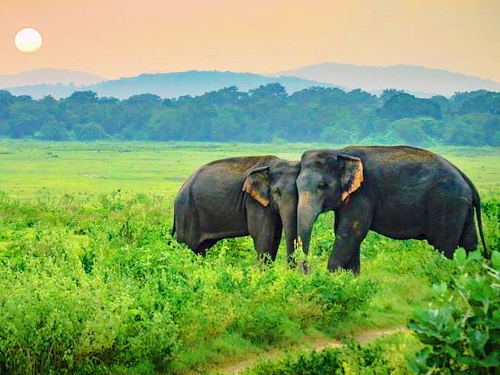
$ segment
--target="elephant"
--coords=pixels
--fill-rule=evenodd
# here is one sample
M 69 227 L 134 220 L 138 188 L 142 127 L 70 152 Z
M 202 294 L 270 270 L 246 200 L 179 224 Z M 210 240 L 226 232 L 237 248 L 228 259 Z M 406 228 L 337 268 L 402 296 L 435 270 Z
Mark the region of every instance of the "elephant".
M 315 220 L 320 213 L 333 210 L 335 240 L 328 261 L 328 270 L 333 271 L 340 269 L 352 270 L 356 275 L 360 270 L 360 244 L 370 230 L 394 239 L 414 239 L 425 240 L 448 258 L 452 258 L 455 249 L 459 246 L 469 252 L 477 248 L 478 240 L 474 220 L 474 208 L 483 247 L 486 251 L 481 219 L 480 198 L 477 190 L 469 178 L 454 165 L 442 157 L 429 151 L 407 146 L 369 146 L 361 147 L 352 146 L 337 150 L 330 149 L 308 150 L 302 154 L 297 186 L 299 196 L 298 207 L 298 235 L 306 255 L 309 249 L 312 230 Z
M 221 239 L 251 235 L 255 248 L 260 258 L 268 258 L 274 262 L 284 228 L 288 258 L 291 261 L 297 235 L 297 208 L 298 196 L 295 182 L 299 172 L 300 163 L 281 159 L 275 156 L 259 156 L 237 157 L 213 161 L 201 167 L 189 177 L 181 188 L 174 202 L 174 226 L 172 232 L 179 242 L 184 243 L 196 253 L 203 253 Z

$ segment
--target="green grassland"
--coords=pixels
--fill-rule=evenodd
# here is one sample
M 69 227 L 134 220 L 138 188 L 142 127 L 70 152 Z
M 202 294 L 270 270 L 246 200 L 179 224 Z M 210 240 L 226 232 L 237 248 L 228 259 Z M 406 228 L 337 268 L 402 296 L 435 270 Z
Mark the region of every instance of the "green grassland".
M 174 373 L 204 373 L 226 362 L 274 347 L 292 347 L 312 337 L 339 338 L 364 330 L 404 327 L 416 306 L 426 306 L 433 283 L 447 282 L 457 271 L 455 265 L 422 241 L 394 241 L 371 232 L 362 245 L 362 273 L 356 277 L 346 272 L 326 273 L 326 261 L 333 239 L 331 213 L 322 215 L 315 226 L 309 260 L 312 272 L 308 275 L 286 265 L 283 247 L 274 265 L 264 265 L 257 261 L 250 238 L 222 240 L 203 258 L 195 255 L 170 236 L 173 199 L 184 180 L 199 166 L 214 159 L 233 156 L 267 154 L 298 160 L 304 150 L 329 145 L 297 144 L 132 143 L 51 143 L 0 140 L 0 373 L 112 373 L 123 374 Z M 489 247 L 500 249 L 500 148 L 438 148 L 432 150 L 445 156 L 470 177 L 482 195 L 485 233 Z M 404 356 L 418 350 L 420 344 L 410 332 L 379 345 L 394 373 L 410 373 Z M 401 351 L 398 355 L 386 354 L 392 351 Z
M 298 159 L 306 146 L 290 145 L 260 145 L 181 143 L 50 143 L 5 140 L 0 142 L 0 155 L 1 159 L 0 178 L 1 189 L 20 198 L 33 198 L 39 189 L 47 189 L 54 193 L 72 193 L 76 191 L 83 191 L 95 193 L 109 192 L 119 189 L 123 191 L 159 194 L 170 196 L 175 194 L 186 178 L 197 168 L 203 164 L 216 159 L 241 155 L 276 154 L 284 158 Z
M 39 189 L 47 189 L 54 193 L 82 191 L 95 193 L 108 192 L 119 189 L 125 191 L 169 195 L 174 194 L 188 176 L 197 168 L 207 162 L 220 158 L 243 155 L 273 154 L 286 159 L 299 160 L 302 153 L 306 149 L 332 146 L 327 144 L 298 144 L 278 143 L 274 144 L 202 143 L 69 143 L 1 140 L 0 145 L 0 189 L 19 198 L 32 198 Z M 444 155 L 463 170 L 483 193 L 500 189 L 500 148 L 442 147 L 431 150 Z

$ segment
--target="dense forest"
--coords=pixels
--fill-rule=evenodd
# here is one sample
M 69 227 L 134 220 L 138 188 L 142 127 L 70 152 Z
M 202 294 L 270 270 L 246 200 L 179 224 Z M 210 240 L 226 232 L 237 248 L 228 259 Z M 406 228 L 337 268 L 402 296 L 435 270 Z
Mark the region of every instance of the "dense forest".
M 416 145 L 449 145 L 500 146 L 500 92 L 480 91 L 457 93 L 450 98 L 440 96 L 424 99 L 396 90 L 386 90 L 379 97 L 360 90 L 347 92 L 336 88 L 313 87 L 289 95 L 283 86 L 275 82 L 247 92 L 241 92 L 234 86 L 194 97 L 184 96 L 174 99 L 163 99 L 156 95 L 148 94 L 137 95 L 124 100 L 99 96 L 93 91 L 79 91 L 66 98 L 57 100 L 50 96 L 35 101 L 29 96 L 15 96 L 4 90 L 0 91 L 0 137 L 13 138 L 29 138 L 60 141 L 66 140 L 89 141 L 104 139 L 162 141 L 231 141 L 254 142 L 291 141 L 386 144 L 401 143 Z

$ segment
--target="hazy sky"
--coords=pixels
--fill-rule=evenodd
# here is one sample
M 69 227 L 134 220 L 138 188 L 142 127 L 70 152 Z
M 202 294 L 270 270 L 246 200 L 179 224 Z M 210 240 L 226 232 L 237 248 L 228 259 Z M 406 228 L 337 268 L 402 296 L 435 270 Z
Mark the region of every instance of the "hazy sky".
M 86 71 L 107 78 L 115 78 L 143 73 L 194 70 L 222 70 L 269 73 L 321 62 L 334 62 L 381 66 L 407 64 L 445 69 L 500 81 L 500 0 L 136 0 L 0 0 L 0 75 L 45 67 Z M 13 43 L 16 32 L 25 27 L 36 28 L 43 36 L 43 48 L 35 54 L 19 53 Z

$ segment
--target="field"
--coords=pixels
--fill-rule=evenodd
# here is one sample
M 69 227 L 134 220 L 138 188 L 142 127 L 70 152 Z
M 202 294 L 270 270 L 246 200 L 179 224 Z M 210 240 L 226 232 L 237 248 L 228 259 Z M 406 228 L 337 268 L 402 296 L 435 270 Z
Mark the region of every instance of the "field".
M 393 241 L 371 232 L 362 245 L 362 273 L 356 277 L 349 273 L 326 273 L 326 259 L 333 240 L 331 213 L 322 215 L 315 226 L 310 257 L 311 273 L 306 275 L 285 265 L 283 244 L 274 266 L 258 263 L 250 238 L 222 240 L 203 258 L 195 255 L 171 237 L 173 199 L 182 183 L 197 167 L 211 160 L 230 156 L 268 154 L 298 160 L 304 150 L 329 145 L 276 143 L 272 144 L 159 143 L 59 143 L 0 140 L 0 373 L 116 373 L 120 374 L 177 373 L 208 373 L 222 371 L 226 365 L 272 349 L 289 349 L 291 357 L 308 347 L 307 343 L 345 338 L 367 331 L 405 328 L 416 306 L 427 306 L 432 284 L 446 282 L 457 272 L 455 264 L 440 255 L 423 241 Z M 483 197 L 483 208 L 500 206 L 500 148 L 432 148 L 448 158 L 471 178 Z M 422 346 L 411 332 L 405 331 L 384 339 L 378 349 L 387 366 L 396 373 L 409 373 L 405 356 L 416 352 Z M 486 239 L 489 247 L 498 249 L 500 244 L 499 218 L 487 209 L 483 214 Z M 346 359 L 344 367 L 362 366 Z
M 242 155 L 274 154 L 285 159 L 298 160 L 303 151 L 310 148 L 331 147 L 327 144 L 296 144 L 282 143 L 258 145 L 253 144 L 207 143 L 60 143 L 2 140 L 0 144 L 1 167 L 0 172 L 1 189 L 10 195 L 22 199 L 31 199 L 42 190 L 47 190 L 54 194 L 84 191 L 90 193 L 109 193 L 118 189 L 133 193 L 158 194 L 173 197 L 188 175 L 202 164 L 219 158 Z M 444 155 L 467 174 L 483 194 L 490 191 L 500 190 L 499 167 L 500 148 L 444 147 L 431 150 Z

